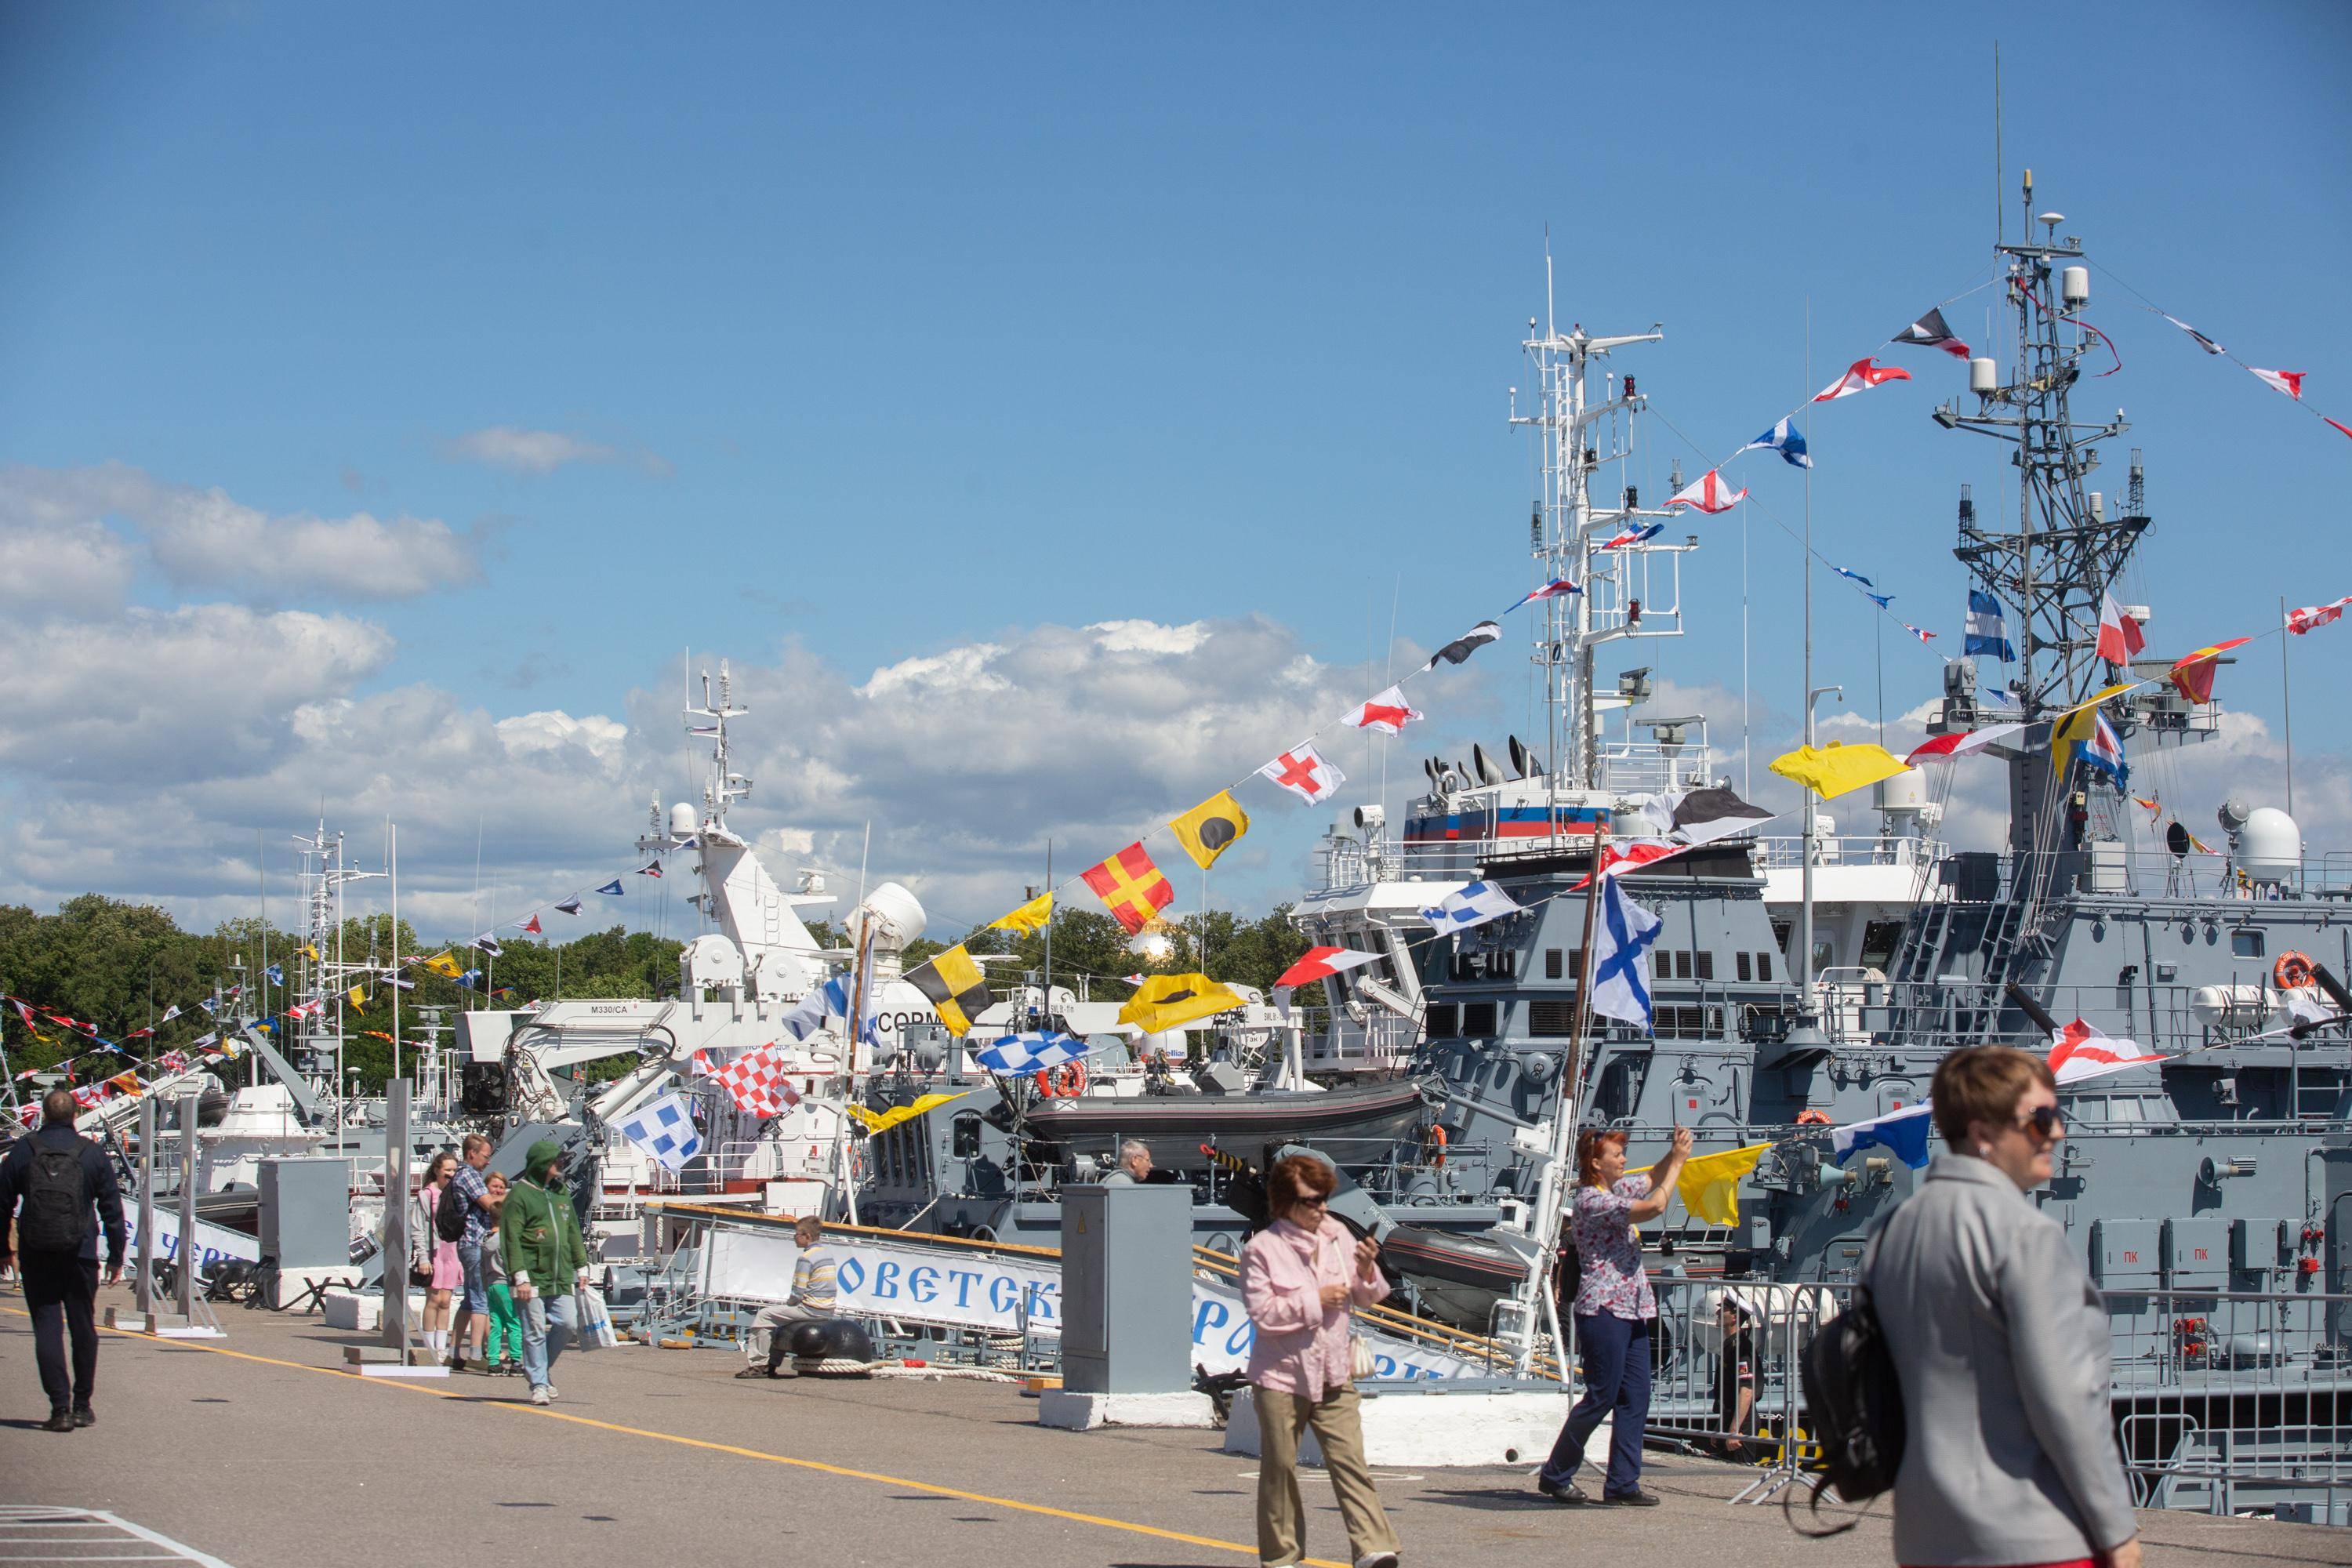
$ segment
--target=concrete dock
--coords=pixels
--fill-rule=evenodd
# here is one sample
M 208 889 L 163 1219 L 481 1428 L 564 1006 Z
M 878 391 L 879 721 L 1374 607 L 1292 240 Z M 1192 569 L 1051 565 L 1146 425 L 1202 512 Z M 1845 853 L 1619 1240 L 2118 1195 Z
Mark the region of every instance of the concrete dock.
M 0 1502 L 101 1512 L 149 1534 L 152 1544 L 75 1544 L 77 1527 L 18 1525 L 0 1508 L 0 1562 L 216 1560 L 237 1568 L 383 1567 L 549 1561 L 696 1563 L 803 1561 L 889 1568 L 1012 1562 L 1031 1568 L 1254 1563 L 1255 1461 L 1221 1455 L 1215 1431 L 1060 1433 L 1035 1425 L 1035 1401 L 1007 1384 L 919 1380 L 736 1382 L 740 1357 L 721 1350 L 572 1352 L 558 1364 L 559 1404 L 531 1407 L 520 1378 L 366 1379 L 345 1370 L 343 1347 L 359 1340 L 309 1318 L 224 1308 L 226 1340 L 190 1342 L 105 1334 L 94 1428 L 63 1436 L 31 1429 L 46 1415 L 21 1296 L 0 1292 Z M 1538 1499 L 1523 1468 L 1384 1473 L 1381 1490 L 1412 1565 L 1685 1560 L 1724 1564 L 1886 1564 L 1891 1559 L 1884 1514 L 1828 1542 L 1799 1538 L 1773 1509 L 1727 1505 L 1753 1473 L 1711 1461 L 1653 1454 L 1645 1483 L 1665 1500 L 1655 1510 L 1564 1510 Z M 2142 1515 L 2151 1563 L 2352 1563 L 2352 1531 L 2150 1511 Z M 1345 1539 L 1320 1472 L 1307 1473 L 1311 1562 L 1345 1564 Z

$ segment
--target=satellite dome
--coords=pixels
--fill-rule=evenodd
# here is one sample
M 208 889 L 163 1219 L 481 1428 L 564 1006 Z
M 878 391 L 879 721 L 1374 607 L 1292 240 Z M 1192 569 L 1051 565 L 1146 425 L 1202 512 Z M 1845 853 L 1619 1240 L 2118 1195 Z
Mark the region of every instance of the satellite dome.
M 2298 825 L 2285 811 L 2264 805 L 2248 813 L 2233 841 L 2238 866 L 2255 882 L 2273 884 L 2291 881 L 2300 871 L 2304 847 Z

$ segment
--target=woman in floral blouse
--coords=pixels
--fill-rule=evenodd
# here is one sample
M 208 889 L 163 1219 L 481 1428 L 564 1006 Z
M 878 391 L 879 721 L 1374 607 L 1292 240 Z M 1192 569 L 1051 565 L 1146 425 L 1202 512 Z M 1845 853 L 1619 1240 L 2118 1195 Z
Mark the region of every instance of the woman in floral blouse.
M 1579 1136 L 1578 1179 L 1570 1215 L 1572 1239 L 1581 1261 L 1581 1279 L 1572 1309 L 1585 1385 L 1538 1477 L 1538 1491 L 1559 1503 L 1581 1506 L 1591 1500 L 1571 1483 L 1590 1437 L 1604 1415 L 1613 1415 L 1609 1468 L 1600 1503 L 1613 1506 L 1654 1506 L 1659 1500 L 1638 1486 L 1651 1386 L 1651 1325 L 1657 1316 L 1654 1296 L 1643 1267 L 1638 1226 L 1664 1213 L 1694 1141 L 1690 1131 L 1677 1127 L 1668 1155 L 1648 1173 L 1626 1176 L 1625 1131 L 1589 1128 Z

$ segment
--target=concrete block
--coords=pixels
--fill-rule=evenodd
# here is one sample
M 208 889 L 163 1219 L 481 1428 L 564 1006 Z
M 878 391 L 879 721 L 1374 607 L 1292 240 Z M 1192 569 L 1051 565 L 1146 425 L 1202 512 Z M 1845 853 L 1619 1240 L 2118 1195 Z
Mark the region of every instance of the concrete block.
M 1063 1430 L 1084 1431 L 1107 1426 L 1213 1429 L 1214 1405 L 1207 1394 L 1194 1392 L 1151 1394 L 1104 1394 L 1073 1393 L 1056 1388 L 1039 1393 L 1038 1424 Z
M 1360 1383 L 1363 1430 L 1369 1463 L 1380 1467 L 1538 1466 L 1549 1454 L 1574 1400 L 1559 1389 L 1444 1391 L 1442 1383 L 1414 1384 L 1411 1391 Z M 1243 1389 L 1232 1403 L 1223 1452 L 1255 1457 L 1261 1450 L 1253 1391 Z M 1585 1446 L 1587 1459 L 1605 1466 L 1611 1428 L 1605 1418 Z M 1300 1437 L 1300 1463 L 1320 1467 L 1322 1454 L 1310 1429 Z

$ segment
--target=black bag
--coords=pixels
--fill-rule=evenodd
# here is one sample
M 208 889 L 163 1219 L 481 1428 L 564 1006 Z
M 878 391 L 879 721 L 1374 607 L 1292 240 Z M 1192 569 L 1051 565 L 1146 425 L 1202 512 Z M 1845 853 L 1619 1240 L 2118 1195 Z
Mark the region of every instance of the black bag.
M 89 1231 L 91 1201 L 83 1166 L 83 1152 L 92 1145 L 79 1137 L 63 1148 L 37 1143 L 22 1185 L 20 1212 L 17 1217 L 19 1247 L 27 1253 L 74 1253 Z
M 439 1240 L 454 1243 L 463 1240 L 469 1201 L 454 1180 L 445 1187 L 436 1202 L 434 1215 L 435 1229 Z
M 1822 1486 L 1832 1489 L 1843 1502 L 1863 1503 L 1892 1489 L 1906 1447 L 1906 1420 L 1900 1384 L 1885 1332 L 1866 1287 L 1858 1290 L 1852 1305 L 1822 1327 L 1801 1352 L 1801 1370 L 1806 1425 L 1819 1447 L 1821 1480 L 1812 1501 L 1817 1510 Z M 1831 1535 L 1853 1529 L 1855 1520 L 1831 1530 L 1809 1534 Z

